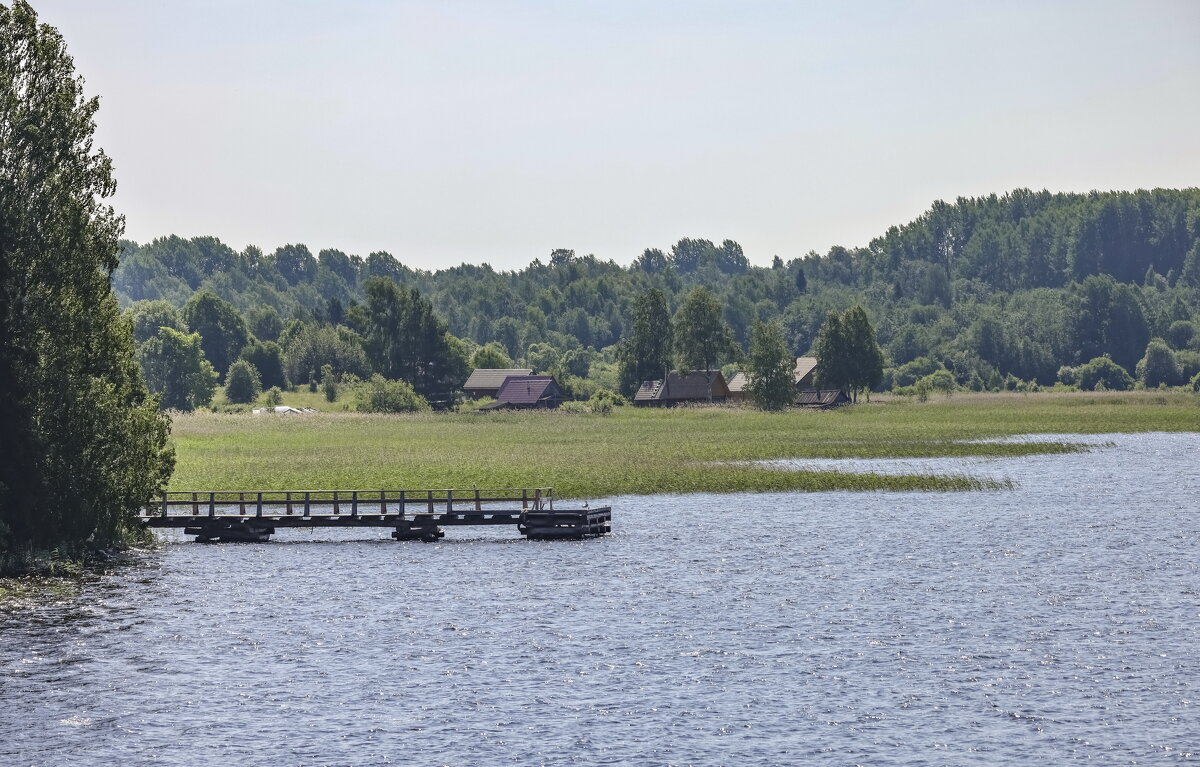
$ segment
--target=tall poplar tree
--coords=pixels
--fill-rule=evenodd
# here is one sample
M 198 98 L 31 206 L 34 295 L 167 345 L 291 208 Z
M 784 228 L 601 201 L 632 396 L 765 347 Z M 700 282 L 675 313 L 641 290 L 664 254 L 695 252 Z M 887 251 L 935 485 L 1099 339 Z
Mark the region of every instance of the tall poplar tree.
M 814 343 L 814 352 L 818 361 L 814 374 L 820 388 L 833 388 L 845 390 L 853 396 L 856 402 L 859 391 L 872 389 L 881 382 L 883 369 L 883 354 L 878 344 L 875 332 L 863 308 L 856 305 L 841 315 L 836 312 L 830 312 Z
M 748 358 L 749 388 L 751 396 L 760 409 L 771 411 L 783 410 L 794 400 L 796 393 L 794 378 L 795 362 L 787 345 L 782 328 L 778 322 L 763 323 L 756 320 L 752 326 Z
M 633 306 L 633 330 L 631 335 L 621 340 L 618 350 L 619 386 L 622 394 L 628 397 L 635 394 L 643 381 L 659 379 L 671 368 L 672 350 L 672 323 L 663 291 L 657 288 L 651 288 L 638 295 Z
M 110 286 L 124 220 L 102 201 L 116 191 L 110 161 L 92 142 L 98 98 L 86 98 L 61 34 L 39 21 L 25 0 L 14 0 L 10 7 L 0 6 L 0 471 L 0 569 L 32 549 L 111 543 L 134 529 L 137 509 L 163 488 L 174 465 L 167 441 L 169 423 L 143 385 L 134 356 L 130 322 L 122 316 Z
M 698 285 L 687 294 L 675 318 L 675 342 L 682 368 L 703 371 L 708 385 L 708 400 L 712 401 L 712 385 L 715 369 L 726 359 L 736 353 L 737 345 L 732 332 L 722 318 L 720 301 L 712 291 Z

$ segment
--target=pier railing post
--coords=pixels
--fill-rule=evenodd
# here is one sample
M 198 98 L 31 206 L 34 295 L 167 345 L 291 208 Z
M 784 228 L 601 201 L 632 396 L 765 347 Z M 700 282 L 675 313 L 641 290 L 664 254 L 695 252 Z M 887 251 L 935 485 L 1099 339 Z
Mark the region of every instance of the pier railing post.
M 386 497 L 386 491 L 380 489 L 379 493 L 380 505 L 380 515 L 383 516 L 387 514 Z
M 406 491 L 401 490 L 399 494 L 399 512 L 402 520 L 405 514 L 406 500 Z
M 311 491 L 304 491 L 304 517 L 310 517 L 311 499 Z
M 352 509 L 351 516 L 356 519 L 358 515 L 358 491 L 352 491 Z
M 285 500 L 286 502 L 286 514 L 290 516 L 293 514 L 292 495 L 292 491 L 287 491 Z
M 208 517 L 215 517 L 215 492 L 209 492 L 209 506 Z
M 453 491 L 448 489 L 446 492 L 447 498 L 447 504 L 446 509 L 447 513 L 453 513 L 452 499 L 452 495 Z
M 429 490 L 427 493 L 427 503 L 428 513 L 431 514 L 434 512 L 434 508 L 433 491 Z
M 522 511 L 526 511 L 528 508 L 528 488 L 523 488 L 521 492 L 522 498 Z
M 196 492 L 192 492 L 192 496 L 193 516 L 199 516 L 200 514 L 199 510 L 198 493 Z M 165 492 L 164 494 L 164 502 L 165 500 Z M 165 508 L 164 510 L 164 517 L 165 515 Z
M 263 495 L 262 491 L 257 491 L 256 513 L 256 517 L 261 518 L 263 515 Z
M 168 516 L 168 509 L 167 494 L 168 493 L 164 492 L 161 499 L 161 516 L 165 518 Z
M 480 493 L 479 489 L 476 488 L 474 492 L 475 500 L 475 509 L 477 512 L 482 510 L 481 508 Z

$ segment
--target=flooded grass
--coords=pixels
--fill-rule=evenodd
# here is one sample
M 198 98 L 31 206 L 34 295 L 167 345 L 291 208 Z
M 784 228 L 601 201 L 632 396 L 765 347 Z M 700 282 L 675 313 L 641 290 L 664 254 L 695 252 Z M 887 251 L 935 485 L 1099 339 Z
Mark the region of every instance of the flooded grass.
M 734 407 L 646 410 L 620 407 L 611 417 L 554 413 L 425 414 L 402 416 L 326 413 L 287 417 L 204 413 L 177 416 L 173 431 L 179 459 L 171 489 L 307 489 L 494 488 L 551 485 L 561 497 L 588 498 L 627 494 L 847 490 L 972 490 L 1001 488 L 1005 484 L 959 476 L 851 474 L 827 471 L 783 471 L 741 462 L 791 458 L 900 458 L 1038 455 L 1086 450 L 1067 441 L 977 441 L 1033 433 L 1083 434 L 1140 431 L 1200 431 L 1200 399 L 1192 395 L 1151 393 L 1119 395 L 1067 394 L 958 396 L 921 403 L 905 400 L 879 401 L 829 412 L 795 411 L 775 415 Z

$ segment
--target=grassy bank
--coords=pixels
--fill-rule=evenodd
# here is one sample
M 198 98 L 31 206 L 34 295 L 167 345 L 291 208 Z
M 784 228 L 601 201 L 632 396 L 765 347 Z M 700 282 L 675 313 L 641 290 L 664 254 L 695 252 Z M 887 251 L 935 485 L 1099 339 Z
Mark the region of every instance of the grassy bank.
M 510 413 L 392 416 L 336 412 L 289 417 L 197 413 L 176 417 L 173 433 L 179 458 L 171 489 L 343 489 L 450 487 L 511 487 L 553 485 L 563 497 L 597 497 L 624 494 L 847 489 L 943 490 L 989 487 L 966 477 L 852 475 L 828 472 L 788 472 L 735 463 L 760 459 L 819 457 L 919 457 L 1053 453 L 1074 449 L 1064 444 L 969 444 L 961 441 L 1033 433 L 1095 433 L 1163 430 L 1200 432 L 1200 400 L 1192 394 L 1109 394 L 963 395 L 920 403 L 906 399 L 885 400 L 829 412 L 793 411 L 777 415 L 736 408 L 699 408 L 668 411 L 620 408 L 610 417 L 545 413 Z

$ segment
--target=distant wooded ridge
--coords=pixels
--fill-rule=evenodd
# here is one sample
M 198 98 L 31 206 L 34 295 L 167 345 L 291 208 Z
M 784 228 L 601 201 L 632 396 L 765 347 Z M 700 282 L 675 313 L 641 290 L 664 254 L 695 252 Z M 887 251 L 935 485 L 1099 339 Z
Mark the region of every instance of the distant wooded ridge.
M 112 284 L 123 305 L 159 298 L 180 307 L 199 291 L 210 291 L 244 314 L 259 340 L 270 340 L 272 323 L 253 320 L 266 312 L 315 324 L 345 325 L 352 307 L 365 301 L 363 283 L 371 277 L 386 277 L 421 292 L 454 336 L 481 345 L 497 341 L 513 361 L 528 361 L 531 344 L 562 352 L 592 349 L 592 361 L 612 363 L 612 347 L 631 331 L 633 300 L 649 288 L 662 289 L 673 312 L 689 289 L 701 284 L 715 293 L 737 342 L 745 349 L 753 321 L 780 320 L 793 353 L 807 353 L 829 311 L 865 306 L 890 366 L 884 387 L 914 382 L 899 369 L 914 361 L 922 376 L 945 367 L 962 386 L 993 388 L 1017 380 L 1048 385 L 1062 378 L 1061 370 L 1105 355 L 1133 375 L 1152 338 L 1162 338 L 1177 356 L 1177 384 L 1185 381 L 1200 338 L 1200 189 L 1067 194 L 1019 189 L 1003 195 L 936 202 L 917 220 L 890 229 L 863 248 L 837 248 L 785 260 L 777 255 L 769 267 L 752 266 L 738 242 L 682 238 L 666 251 L 650 247 L 626 266 L 561 248 L 517 271 L 497 271 L 486 264 L 457 266 L 431 272 L 409 268 L 385 251 L 358 256 L 330 248 L 313 254 L 304 244 L 286 244 L 269 253 L 252 246 L 238 252 L 213 237 L 164 237 L 142 244 L 126 241 Z

